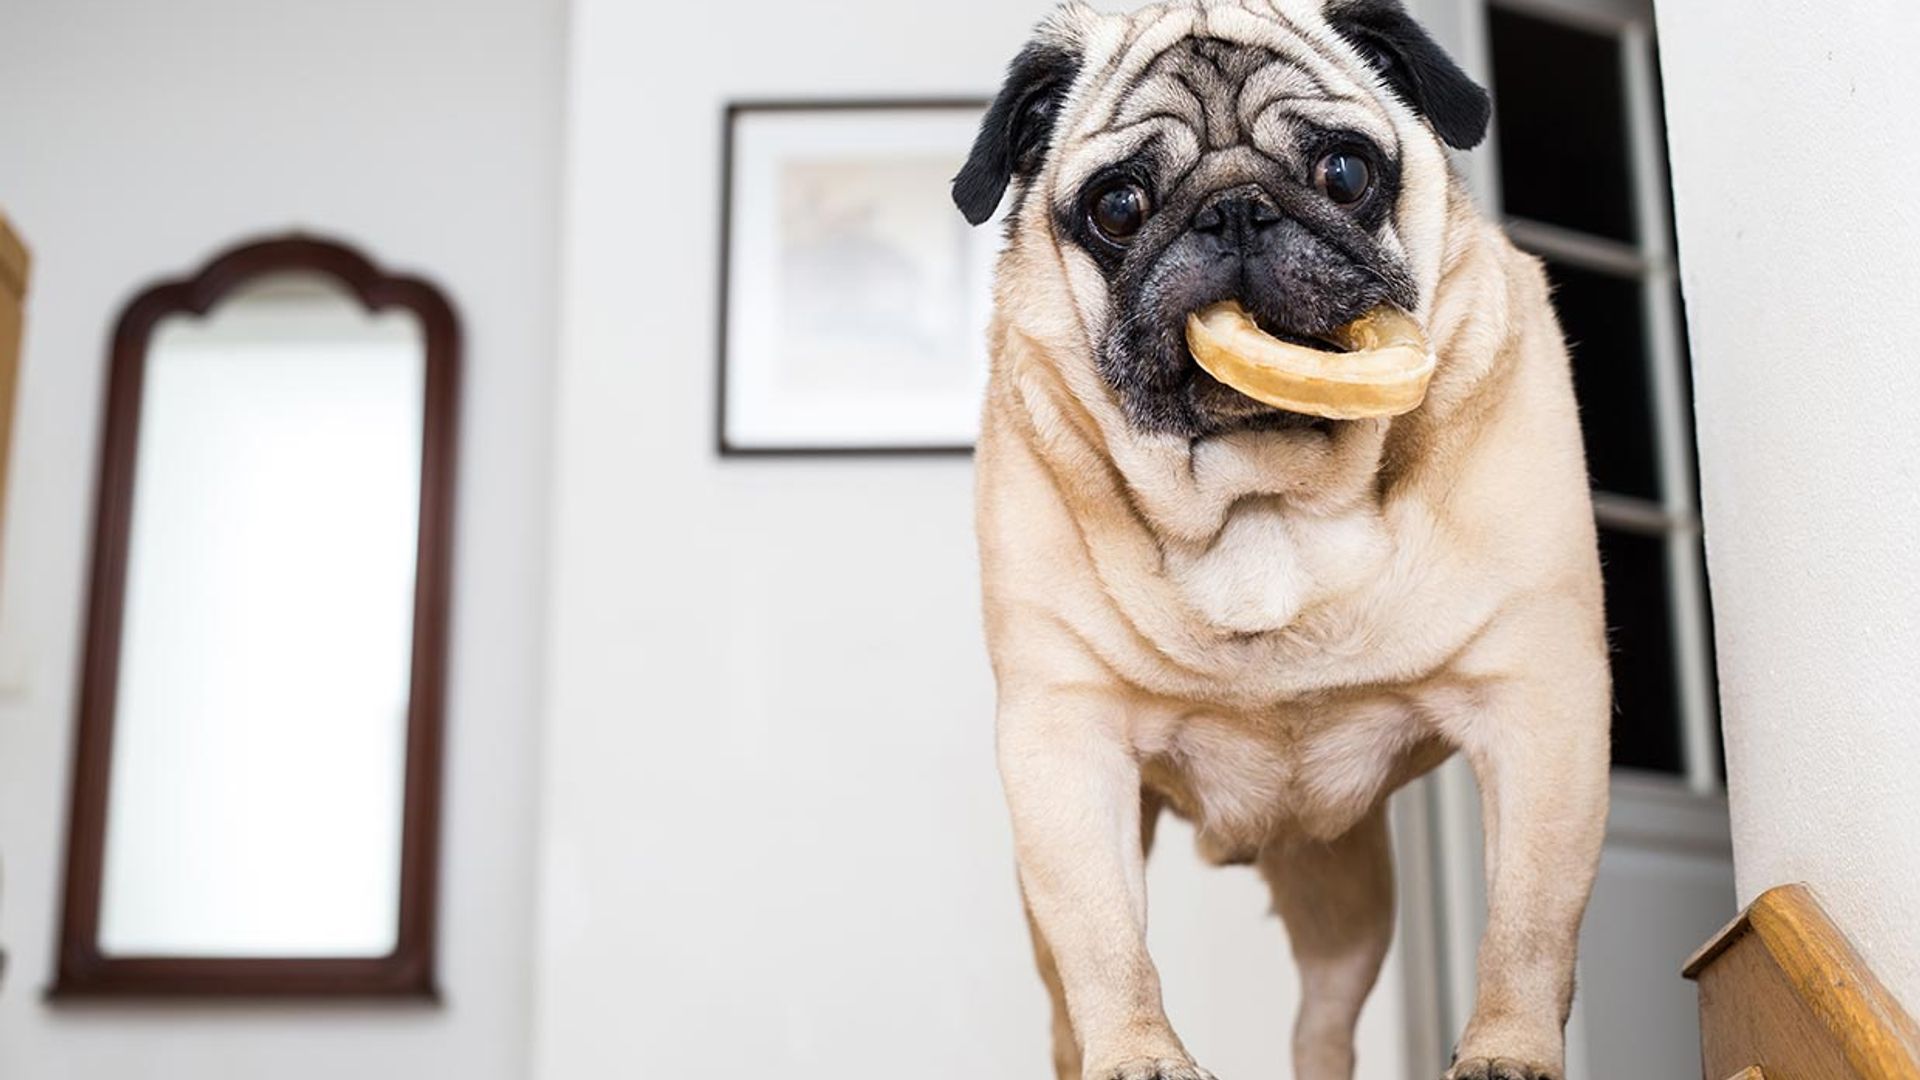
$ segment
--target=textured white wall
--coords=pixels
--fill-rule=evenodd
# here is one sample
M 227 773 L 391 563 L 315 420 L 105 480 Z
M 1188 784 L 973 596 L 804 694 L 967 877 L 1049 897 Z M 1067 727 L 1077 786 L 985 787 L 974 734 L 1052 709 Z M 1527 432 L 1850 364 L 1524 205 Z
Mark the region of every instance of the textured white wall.
M 655 1076 L 966 1079 L 1046 1073 L 1046 1003 L 1029 955 L 991 748 L 992 688 L 981 642 L 967 460 L 720 461 L 712 451 L 721 109 L 727 98 L 989 94 L 1046 2 L 1002 0 L 971 4 L 854 0 L 826 7 L 779 0 L 740 0 L 723 8 L 578 0 L 574 12 L 546 762 L 535 1076 L 586 1080 L 633 1068 Z M 1200 870 L 1186 829 L 1167 828 L 1152 874 L 1153 935 L 1174 1020 L 1200 1058 L 1223 1076 L 1283 1075 L 1296 986 L 1282 935 L 1251 872 Z M 1362 1073 L 1372 1080 L 1403 1075 L 1400 987 L 1389 977 L 1366 1020 Z
M 1912 1008 L 1920 1005 L 1920 555 L 1920 344 L 1910 327 L 1920 289 L 1920 66 L 1920 25 L 1909 0 L 1867 0 L 1846 8 L 1778 0 L 1689 0 L 1658 5 L 1684 283 L 1692 335 L 1705 518 L 1741 900 L 1784 882 L 1806 880 L 1881 975 Z
M 502 1080 L 526 1073 L 532 849 L 560 139 L 563 6 L 555 0 L 300 0 L 180 0 L 162 5 L 83 0 L 8 0 L 0 5 L 0 200 L 37 251 L 4 546 L 4 613 L 0 615 L 0 936 L 12 957 L 0 995 L 0 1076 L 10 1080 L 320 1078 Z M 106 337 L 122 302 L 155 276 L 183 273 L 235 239 L 297 226 L 344 237 L 385 263 L 436 279 L 460 311 L 467 342 L 455 552 L 442 929 L 444 1006 L 252 1003 L 50 1006 L 39 996 L 51 973 Z

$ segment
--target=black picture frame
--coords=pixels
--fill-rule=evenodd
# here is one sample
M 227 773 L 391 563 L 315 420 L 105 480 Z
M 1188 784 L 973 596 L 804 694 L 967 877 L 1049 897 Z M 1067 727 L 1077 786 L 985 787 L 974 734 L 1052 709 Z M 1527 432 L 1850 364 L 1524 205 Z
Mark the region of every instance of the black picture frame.
M 738 119 L 747 114 L 760 113 L 928 111 L 977 110 L 983 114 L 992 101 L 986 96 L 955 95 L 920 97 L 744 99 L 730 101 L 723 107 L 721 121 L 720 211 L 719 215 L 713 446 L 721 458 L 773 460 L 782 459 L 935 458 L 972 456 L 974 445 L 933 443 L 888 445 L 780 445 L 742 444 L 730 438 L 727 402 L 729 385 L 729 323 L 732 310 L 731 284 L 733 271 L 732 246 L 735 230 L 733 196 L 736 167 Z

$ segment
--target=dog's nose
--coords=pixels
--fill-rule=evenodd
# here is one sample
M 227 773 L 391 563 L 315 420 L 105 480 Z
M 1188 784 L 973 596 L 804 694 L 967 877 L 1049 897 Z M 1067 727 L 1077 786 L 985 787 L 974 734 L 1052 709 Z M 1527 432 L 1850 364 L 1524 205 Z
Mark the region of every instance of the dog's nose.
M 1241 235 L 1277 224 L 1283 216 L 1277 208 L 1259 197 L 1232 196 L 1211 201 L 1199 210 L 1192 220 L 1192 229 L 1210 235 Z

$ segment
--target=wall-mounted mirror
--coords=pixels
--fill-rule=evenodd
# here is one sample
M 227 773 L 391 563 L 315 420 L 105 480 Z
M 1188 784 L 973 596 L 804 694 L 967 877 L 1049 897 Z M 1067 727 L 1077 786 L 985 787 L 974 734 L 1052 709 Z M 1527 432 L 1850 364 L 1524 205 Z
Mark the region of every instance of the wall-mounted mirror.
M 442 698 L 458 344 L 452 308 L 427 282 L 386 276 L 349 248 L 300 236 L 236 247 L 187 280 L 149 288 L 127 307 L 114 338 L 105 418 L 88 631 L 81 689 L 62 940 L 53 994 L 432 994 Z

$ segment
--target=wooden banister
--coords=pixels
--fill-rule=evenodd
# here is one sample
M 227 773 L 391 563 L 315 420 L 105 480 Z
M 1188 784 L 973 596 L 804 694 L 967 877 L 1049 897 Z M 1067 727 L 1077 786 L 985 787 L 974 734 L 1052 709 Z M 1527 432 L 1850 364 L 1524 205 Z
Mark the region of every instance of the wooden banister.
M 1872 973 L 1804 884 L 1770 889 L 1695 954 L 1682 972 L 1699 985 L 1704 1076 L 1753 1080 L 1799 1080 L 1858 1078 L 1865 1080 L 1920 1080 L 1920 1028 Z

